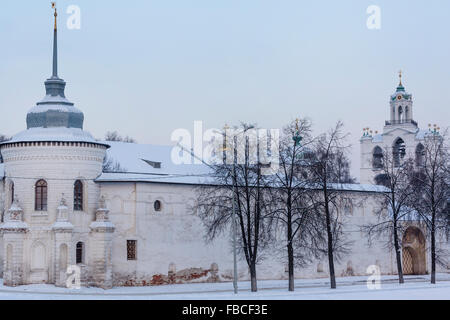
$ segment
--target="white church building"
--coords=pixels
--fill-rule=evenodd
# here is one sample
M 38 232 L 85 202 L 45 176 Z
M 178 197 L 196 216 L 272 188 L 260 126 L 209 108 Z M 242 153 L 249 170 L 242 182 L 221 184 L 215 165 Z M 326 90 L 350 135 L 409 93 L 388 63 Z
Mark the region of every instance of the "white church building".
M 53 74 L 45 83 L 46 95 L 26 115 L 27 129 L 0 144 L 0 150 L 3 161 L 0 165 L 0 273 L 6 286 L 43 283 L 65 286 L 68 266 L 75 265 L 80 266 L 82 284 L 107 288 L 114 286 L 140 286 L 190 282 L 202 282 L 231 281 L 233 273 L 233 260 L 230 237 L 226 234 L 212 242 L 205 242 L 202 221 L 189 209 L 195 198 L 195 190 L 207 168 L 200 165 L 174 165 L 171 160 L 172 147 L 115 142 L 103 142 L 95 139 L 83 128 L 84 114 L 65 97 L 65 82 L 58 76 L 57 45 L 57 30 L 55 21 L 54 37 Z M 362 168 L 361 175 L 362 184 L 347 185 L 341 190 L 355 200 L 351 207 L 346 208 L 349 218 L 347 229 L 353 243 L 350 254 L 336 264 L 336 272 L 339 276 L 365 275 L 369 265 L 379 265 L 383 274 L 396 274 L 395 255 L 383 247 L 381 241 L 369 247 L 365 236 L 357 227 L 375 219 L 374 211 L 384 187 L 375 186 L 374 181 L 378 171 L 373 159 L 378 147 L 397 144 L 409 152 L 416 152 L 424 133 L 413 120 L 412 98 L 400 84 L 391 100 L 391 120 L 387 122 L 382 135 L 365 135 L 361 141 Z M 408 231 L 414 241 L 409 250 L 415 250 L 405 265 L 405 273 L 427 273 L 430 269 L 428 256 L 425 252 L 427 238 L 426 231 L 412 226 Z M 287 279 L 286 265 L 280 257 L 269 256 L 257 268 L 259 279 Z M 295 276 L 306 278 L 327 277 L 327 264 L 325 256 L 322 261 L 316 261 L 309 266 L 298 270 Z M 103 172 L 103 162 L 107 154 L 123 168 L 122 172 Z M 248 279 L 249 275 L 245 260 L 238 261 L 240 279 Z

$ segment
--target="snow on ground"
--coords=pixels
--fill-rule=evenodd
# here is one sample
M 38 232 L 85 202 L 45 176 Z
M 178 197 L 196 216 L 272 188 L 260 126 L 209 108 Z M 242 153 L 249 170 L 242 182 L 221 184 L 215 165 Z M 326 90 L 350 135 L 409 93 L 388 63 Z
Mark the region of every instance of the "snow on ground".
M 296 292 L 287 292 L 287 280 L 258 281 L 259 291 L 255 293 L 250 293 L 250 282 L 239 282 L 239 295 L 234 295 L 232 283 L 185 284 L 153 287 L 128 287 L 114 288 L 110 290 L 104 290 L 97 288 L 83 288 L 79 290 L 53 287 L 53 285 L 31 285 L 12 288 L 4 286 L 0 280 L 0 300 L 134 300 L 313 300 L 378 300 L 382 299 L 395 300 L 414 300 L 418 299 L 435 300 L 450 300 L 450 274 L 438 274 L 438 284 L 432 286 L 429 282 L 429 276 L 408 276 L 404 285 L 398 285 L 396 276 L 382 276 L 381 290 L 369 290 L 366 285 L 367 277 L 346 277 L 337 279 L 338 286 L 337 290 L 330 290 L 328 279 L 308 279 L 296 280 Z

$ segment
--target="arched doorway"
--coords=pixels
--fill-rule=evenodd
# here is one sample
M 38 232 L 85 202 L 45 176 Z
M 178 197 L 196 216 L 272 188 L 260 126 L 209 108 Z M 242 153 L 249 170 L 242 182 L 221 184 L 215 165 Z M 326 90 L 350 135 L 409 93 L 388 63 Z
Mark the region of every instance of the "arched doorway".
M 425 238 L 422 232 L 419 228 L 415 227 L 408 227 L 403 236 L 402 263 L 403 261 L 403 273 L 406 275 L 421 275 L 426 274 L 426 263 L 425 242 Z

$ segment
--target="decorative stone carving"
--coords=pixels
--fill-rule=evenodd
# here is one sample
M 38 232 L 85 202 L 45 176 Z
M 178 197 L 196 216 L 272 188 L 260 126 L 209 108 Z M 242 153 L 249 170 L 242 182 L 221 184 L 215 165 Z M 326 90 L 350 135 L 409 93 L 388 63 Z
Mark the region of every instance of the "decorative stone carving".
M 5 222 L 0 225 L 0 230 L 4 232 L 25 232 L 28 230 L 28 226 L 23 220 L 23 211 L 19 203 L 18 196 L 16 195 L 13 203 L 12 204 L 5 217 Z
M 99 207 L 96 212 L 96 221 L 99 222 L 104 222 L 109 221 L 109 211 L 106 207 L 106 201 L 103 195 L 100 199 L 99 202 Z
M 96 211 L 96 220 L 90 224 L 91 233 L 90 234 L 90 240 L 93 244 L 89 268 L 91 271 L 91 283 L 95 286 L 100 287 L 105 289 L 112 288 L 113 284 L 112 252 L 112 239 L 115 228 L 114 224 L 109 219 L 109 211 L 106 207 L 106 202 L 103 196 L 99 200 L 99 207 Z
M 63 193 L 60 202 L 60 204 L 57 209 L 57 219 L 55 223 L 53 224 L 52 229 L 57 232 L 70 232 L 73 230 L 74 226 L 70 223 L 69 218 L 69 210 L 67 206 L 66 201 Z

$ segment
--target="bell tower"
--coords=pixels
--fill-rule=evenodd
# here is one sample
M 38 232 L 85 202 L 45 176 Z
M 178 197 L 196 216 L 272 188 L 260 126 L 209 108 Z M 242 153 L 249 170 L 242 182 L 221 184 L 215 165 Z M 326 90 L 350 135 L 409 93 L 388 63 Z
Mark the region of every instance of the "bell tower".
M 416 128 L 418 123 L 413 120 L 413 106 L 412 95 L 406 92 L 405 88 L 402 83 L 402 70 L 399 73 L 399 84 L 397 88 L 395 93 L 391 96 L 390 103 L 390 120 L 386 121 L 386 126 L 391 126 L 409 124 L 414 125 Z
M 367 127 L 363 129 L 363 135 L 360 140 L 361 154 L 360 183 L 365 184 L 381 184 L 385 176 L 383 172 L 383 153 L 388 150 L 397 155 L 394 160 L 398 166 L 404 157 L 415 157 L 417 150 L 427 131 L 419 129 L 418 124 L 413 118 L 413 102 L 412 95 L 406 91 L 402 79 L 403 75 L 401 71 L 399 73 L 399 83 L 395 91 L 390 97 L 390 119 L 385 122 L 382 132 L 372 130 Z

